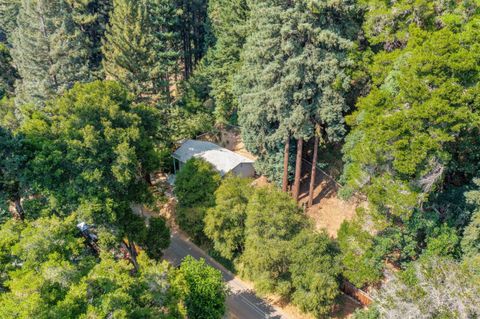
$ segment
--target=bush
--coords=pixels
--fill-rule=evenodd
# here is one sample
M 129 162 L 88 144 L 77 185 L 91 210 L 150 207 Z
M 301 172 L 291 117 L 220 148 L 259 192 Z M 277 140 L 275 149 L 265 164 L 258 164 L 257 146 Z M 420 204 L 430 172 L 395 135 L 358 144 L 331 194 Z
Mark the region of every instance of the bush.
M 340 258 L 342 265 L 342 275 L 357 287 L 361 287 L 367 284 L 374 283 L 381 279 L 383 264 L 382 258 L 377 257 L 374 250 L 375 244 L 374 237 L 364 230 L 358 222 L 353 221 L 351 222 L 343 222 L 338 233 L 338 241 L 341 252 Z
M 250 179 L 233 176 L 229 176 L 223 180 L 220 186 L 215 193 L 215 207 L 208 209 L 205 219 L 205 234 L 213 241 L 214 249 L 220 253 L 223 258 L 232 259 L 239 256 L 244 251 L 246 208 L 250 197 L 253 192 Z
M 202 159 L 192 158 L 184 165 L 177 175 L 174 190 L 178 200 L 178 204 L 176 215 L 179 226 L 190 235 L 191 235 L 196 242 L 203 242 L 206 238 L 203 233 L 204 225 L 204 221 L 206 210 L 215 204 L 215 198 L 214 194 L 220 184 L 221 177 L 211 164 Z
M 334 245 L 326 233 L 316 233 L 310 229 L 305 229 L 291 241 L 290 266 L 292 285 L 294 291 L 291 298 L 294 304 L 299 307 L 302 311 L 311 313 L 316 317 L 320 317 L 326 315 L 331 312 L 335 303 L 335 300 L 339 293 L 339 284 L 338 280 L 339 270 L 335 257 L 338 253 L 338 249 Z
M 292 287 L 289 268 L 290 264 L 290 242 L 298 233 L 308 225 L 307 221 L 297 203 L 287 194 L 273 187 L 257 189 L 250 199 L 247 208 L 245 251 L 239 260 L 238 267 L 243 275 L 254 282 L 257 290 L 261 293 L 275 293 L 285 297 L 289 297 Z
M 177 273 L 176 282 L 180 288 L 180 293 L 186 305 L 188 318 L 195 319 L 219 319 L 223 317 L 225 312 L 225 303 L 227 292 L 226 287 L 223 281 L 221 272 L 207 265 L 203 259 L 198 261 L 189 256 L 187 256 L 182 263 Z
M 199 158 L 192 158 L 187 162 L 177 174 L 174 188 L 176 196 L 181 207 L 194 207 L 199 205 L 209 207 L 213 206 L 215 202 L 214 193 L 219 186 L 220 185 L 221 177 L 211 164 Z

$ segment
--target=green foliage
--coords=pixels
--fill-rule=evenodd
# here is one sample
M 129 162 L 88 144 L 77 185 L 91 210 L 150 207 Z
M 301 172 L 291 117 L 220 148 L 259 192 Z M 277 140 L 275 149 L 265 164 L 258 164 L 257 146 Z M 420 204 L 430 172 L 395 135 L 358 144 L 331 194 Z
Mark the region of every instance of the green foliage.
M 383 264 L 382 256 L 376 255 L 374 249 L 375 241 L 374 236 L 362 228 L 360 222 L 343 222 L 338 232 L 338 242 L 341 253 L 340 257 L 342 269 L 342 275 L 357 287 L 361 287 L 367 284 L 378 282 L 381 278 L 382 274 Z
M 49 318 L 112 317 L 176 318 L 179 310 L 178 303 L 168 278 L 169 268 L 166 263 L 158 264 L 149 260 L 144 255 L 139 256 L 140 271 L 133 276 L 131 272 L 132 268 L 126 261 L 116 260 L 109 254 L 101 254 L 100 259 L 94 256 L 78 232 L 75 221 L 77 217 L 73 215 L 65 219 L 55 217 L 43 218 L 24 224 L 12 220 L 1 227 L 0 256 L 2 279 L 6 291 L 0 295 L 0 318 Z
M 88 82 L 91 78 L 88 66 L 88 52 L 84 36 L 73 20 L 70 8 L 64 0 L 22 0 L 16 27 L 12 35 L 12 57 L 21 79 L 16 83 L 16 104 L 30 103 L 31 102 L 41 106 L 47 100 L 71 88 L 75 82 Z
M 404 46 L 408 41 L 411 34 L 412 27 L 418 27 L 430 31 L 439 29 L 448 26 L 456 26 L 466 22 L 470 17 L 478 12 L 478 4 L 474 1 L 466 1 L 458 2 L 454 1 L 426 0 L 419 0 L 415 1 L 405 0 L 390 2 L 379 0 L 364 0 L 360 1 L 365 7 L 365 20 L 363 28 L 367 38 L 371 44 L 376 45 L 382 44 L 385 50 L 392 50 L 396 48 Z
M 102 61 L 103 58 L 101 50 L 102 40 L 106 30 L 113 4 L 113 0 L 66 0 L 72 10 L 72 16 L 74 21 L 79 27 L 85 35 L 88 41 L 89 53 L 89 68 L 94 74 L 96 78 L 103 78 Z
M 477 103 L 479 73 L 477 66 L 480 59 L 477 40 L 478 35 L 477 20 L 473 21 L 458 28 L 429 32 L 412 29 L 409 43 L 403 51 L 376 55 L 372 70 L 384 68 L 374 79 L 375 85 L 368 96 L 360 99 L 357 111 L 347 119 L 353 129 L 347 140 L 344 150 L 346 164 L 343 177 L 347 188 L 366 194 L 373 209 L 383 214 L 398 216 L 406 220 L 420 203 L 424 203 L 446 176 L 467 176 L 477 171 L 475 150 L 476 142 L 469 137 L 478 129 L 480 121 L 474 107 Z
M 345 132 L 343 115 L 348 109 L 344 96 L 350 81 L 345 69 L 349 66 L 348 51 L 354 47 L 350 39 L 355 32 L 351 17 L 355 12 L 355 8 L 349 1 L 330 3 L 303 1 L 296 1 L 290 5 L 277 3 L 273 1 L 264 1 L 254 5 L 251 9 L 249 32 L 242 54 L 242 65 L 235 79 L 235 92 L 239 97 L 239 122 L 242 129 L 242 136 L 248 150 L 258 156 L 257 169 L 260 173 L 267 174 L 272 180 L 279 181 L 281 174 L 281 155 L 285 141 L 289 137 L 309 139 L 313 135 L 316 122 L 321 126 L 325 141 L 336 142 L 341 140 Z
M 5 96 L 11 96 L 14 91 L 14 85 L 15 81 L 18 77 L 17 71 L 13 66 L 11 57 L 8 48 L 4 45 L 0 43 L 0 100 Z
M 145 241 L 146 251 L 150 258 L 158 260 L 162 257 L 164 251 L 170 244 L 170 231 L 166 223 L 166 220 L 162 217 L 152 217 L 149 221 L 149 225 Z
M 79 84 L 59 98 L 48 103 L 44 111 L 36 111 L 25 121 L 20 130 L 25 136 L 25 143 L 33 155 L 28 164 L 27 176 L 34 191 L 48 198 L 50 209 L 63 216 L 77 210 L 87 221 L 94 221 L 99 224 L 117 222 L 121 222 L 123 218 L 129 219 L 132 212 L 128 205 L 132 202 L 145 202 L 149 193 L 143 176 L 157 165 L 153 144 L 156 140 L 157 112 L 154 108 L 133 105 L 126 89 L 113 82 L 98 82 Z
M 197 205 L 206 206 L 206 207 L 213 206 L 215 202 L 215 198 L 214 194 L 220 184 L 221 179 L 220 175 L 211 164 L 200 158 L 192 158 L 184 164 L 176 176 L 175 185 L 175 193 L 179 203 L 183 207 L 193 207 Z
M 239 256 L 243 252 L 245 243 L 245 222 L 247 214 L 246 210 L 250 197 L 253 193 L 252 180 L 234 176 L 227 176 L 222 182 L 220 186 L 215 193 L 215 206 L 207 210 L 204 229 L 205 235 L 213 241 L 214 249 L 219 252 L 222 257 L 229 259 L 233 259 Z
M 469 263 L 460 264 L 445 258 L 434 257 L 432 258 L 423 258 L 413 264 L 405 271 L 398 274 L 384 285 L 375 299 L 375 308 L 378 312 L 380 318 L 400 317 L 405 318 L 473 318 L 480 315 L 480 290 L 479 286 L 480 280 L 477 265 Z
M 246 26 L 250 10 L 247 0 L 209 0 L 208 13 L 212 27 L 212 32 L 216 39 L 215 45 L 209 50 L 203 61 L 206 60 L 207 68 L 206 72 L 210 80 L 210 86 L 211 90 L 208 95 L 212 97 L 215 104 L 215 121 L 217 125 L 224 125 L 235 120 L 237 104 L 236 96 L 233 91 L 234 81 L 234 76 L 240 67 L 240 56 L 247 34 L 247 28 Z
M 176 176 L 174 191 L 178 200 L 179 206 L 176 212 L 177 221 L 182 229 L 192 235 L 197 242 L 203 241 L 205 238 L 203 234 L 205 213 L 207 209 L 215 204 L 215 192 L 220 185 L 221 177 L 211 164 L 200 158 L 191 158 L 180 170 Z
M 340 270 L 334 257 L 335 257 L 338 251 L 326 233 L 317 234 L 308 229 L 303 231 L 291 241 L 291 261 L 290 269 L 292 282 L 292 286 L 294 290 L 291 297 L 293 304 L 297 305 L 302 311 L 310 313 L 317 317 L 323 316 L 329 314 L 332 310 L 335 303 L 335 298 L 339 295 L 338 275 Z
M 469 222 L 464 231 L 463 237 L 461 242 L 462 250 L 465 256 L 469 256 L 472 257 L 480 254 L 480 192 L 477 190 L 480 185 L 480 180 L 476 179 L 475 178 L 474 182 L 477 189 L 468 192 L 465 194 L 468 203 L 474 206 L 473 213 Z
M 113 0 L 113 8 L 102 49 L 104 57 L 103 64 L 106 76 L 121 83 L 131 91 L 137 100 L 155 101 L 162 97 L 169 99 L 170 95 L 169 90 L 169 79 L 172 63 L 176 57 L 176 52 L 171 49 L 170 42 L 173 36 L 170 29 L 174 22 L 175 16 L 171 2 L 158 0 L 152 1 Z
M 17 25 L 17 18 L 18 14 L 21 4 L 21 0 L 0 0 L 0 34 L 3 33 L 8 39 L 11 35 L 12 31 L 14 30 Z
M 4 129 L 0 126 L 0 202 L 4 202 L 7 207 L 9 202 L 14 202 L 16 206 L 15 218 L 22 219 L 24 218 L 24 213 L 20 203 L 21 198 L 26 194 L 25 166 L 27 159 L 25 155 L 23 138 L 13 135 L 11 131 Z M 1 208 L 6 209 L 6 207 Z
M 284 297 L 288 297 L 292 290 L 292 283 L 290 279 L 289 261 L 290 257 L 289 242 L 308 224 L 294 200 L 288 195 L 274 188 L 260 188 L 254 192 L 247 206 L 247 212 L 245 236 L 245 249 L 239 261 L 239 268 L 242 275 L 254 282 L 257 290 L 262 293 L 274 292 Z
M 176 285 L 178 285 L 179 293 L 186 306 L 188 318 L 197 319 L 218 319 L 223 318 L 225 311 L 225 305 L 227 289 L 223 281 L 221 272 L 207 265 L 203 259 L 199 261 L 190 256 L 186 256 L 177 272 L 175 280 Z

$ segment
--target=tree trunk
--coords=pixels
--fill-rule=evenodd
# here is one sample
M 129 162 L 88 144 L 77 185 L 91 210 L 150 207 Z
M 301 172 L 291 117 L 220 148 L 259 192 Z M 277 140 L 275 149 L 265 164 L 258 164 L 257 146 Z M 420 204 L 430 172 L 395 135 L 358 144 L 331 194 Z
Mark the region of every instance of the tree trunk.
M 20 197 L 18 197 L 14 199 L 14 207 L 15 211 L 13 213 L 12 211 L 13 218 L 19 220 L 23 221 L 24 219 L 24 211 L 22 206 Z
M 316 133 L 314 141 L 314 149 L 312 161 L 312 165 L 310 181 L 309 194 L 308 207 L 311 207 L 313 204 L 314 190 L 316 178 L 316 167 L 318 156 L 319 137 Z
M 124 244 L 128 251 L 130 255 L 130 260 L 133 265 L 135 269 L 135 271 L 137 271 L 139 270 L 139 266 L 137 260 L 137 254 L 136 250 L 135 245 L 129 238 L 128 241 L 129 242 L 124 242 Z
M 302 163 L 303 140 L 301 137 L 297 142 L 297 150 L 296 163 L 295 176 L 293 190 L 293 198 L 297 201 L 299 200 L 300 186 L 301 173 Z
M 282 190 L 285 192 L 288 192 L 288 172 L 289 156 L 290 142 L 288 137 L 286 140 L 284 151 L 284 156 L 283 175 L 283 186 Z
M 145 173 L 144 178 L 144 179 L 149 186 L 153 186 L 153 182 L 152 182 L 150 173 Z

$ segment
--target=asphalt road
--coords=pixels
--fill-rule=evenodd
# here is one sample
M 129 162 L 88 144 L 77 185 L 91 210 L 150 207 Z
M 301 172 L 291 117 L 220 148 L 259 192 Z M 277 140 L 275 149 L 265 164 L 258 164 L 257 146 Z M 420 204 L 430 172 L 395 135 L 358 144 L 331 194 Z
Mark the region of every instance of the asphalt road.
M 217 262 L 210 257 L 197 246 L 188 240 L 189 239 L 177 232 L 173 232 L 172 234 L 170 247 L 164 252 L 164 258 L 169 261 L 174 265 L 179 265 L 184 258 L 189 255 L 197 259 L 204 258 L 208 264 L 221 271 L 223 278 L 231 290 L 227 299 L 227 318 L 236 319 L 287 319 L 292 318 L 283 313 L 279 308 L 256 296 L 254 292 L 245 284 Z

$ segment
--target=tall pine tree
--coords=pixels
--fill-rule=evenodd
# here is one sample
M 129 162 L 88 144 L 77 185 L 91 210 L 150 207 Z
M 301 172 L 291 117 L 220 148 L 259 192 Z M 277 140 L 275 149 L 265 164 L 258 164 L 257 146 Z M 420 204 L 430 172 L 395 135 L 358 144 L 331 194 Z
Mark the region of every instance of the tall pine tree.
M 16 99 L 17 104 L 32 102 L 40 106 L 47 99 L 72 87 L 75 82 L 84 82 L 90 80 L 90 73 L 87 65 L 88 51 L 85 45 L 84 37 L 73 21 L 70 8 L 64 0 L 23 0 L 17 20 L 18 25 L 12 36 L 13 51 L 12 56 L 21 78 L 16 85 Z
M 259 171 L 279 182 L 283 172 L 282 161 L 285 146 L 293 139 L 297 140 L 297 158 L 301 159 L 302 140 L 310 139 L 314 134 L 315 125 L 320 126 L 325 141 L 339 141 L 345 132 L 343 115 L 348 108 L 343 96 L 349 84 L 349 78 L 345 70 L 348 66 L 347 52 L 353 45 L 351 41 L 356 29 L 351 16 L 354 9 L 353 1 L 328 2 L 320 1 L 292 1 L 262 1 L 253 6 L 250 19 L 251 29 L 243 54 L 243 65 L 236 79 L 236 91 L 240 95 L 239 120 L 242 127 L 242 134 L 248 149 L 259 157 L 257 164 Z M 297 184 L 301 167 L 297 167 Z M 286 154 L 288 158 L 292 158 L 291 154 Z
M 102 50 L 104 57 L 103 64 L 107 78 L 114 79 L 124 85 L 132 91 L 138 100 L 144 100 L 155 101 L 162 98 L 168 99 L 170 95 L 169 91 L 170 75 L 177 55 L 172 44 L 176 35 L 172 29 L 176 18 L 173 5 L 169 1 L 161 0 L 142 1 L 126 0 L 114 0 L 114 7 L 107 30 Z
M 105 33 L 109 18 L 110 11 L 112 10 L 113 4 L 113 0 L 67 0 L 72 9 L 72 13 L 74 21 L 85 35 L 88 41 L 89 53 L 89 68 L 95 73 L 96 77 L 103 77 L 102 66 L 102 53 L 101 51 L 102 39 Z
M 235 120 L 237 104 L 237 100 L 233 93 L 234 76 L 240 67 L 240 55 L 247 36 L 247 22 L 250 11 L 247 0 L 210 0 L 208 10 L 209 17 L 212 27 L 212 32 L 216 39 L 216 43 L 208 52 L 206 57 L 208 61 L 207 72 L 211 80 L 210 86 L 211 90 L 210 95 L 213 99 L 215 104 L 215 116 L 217 124 L 222 125 Z

